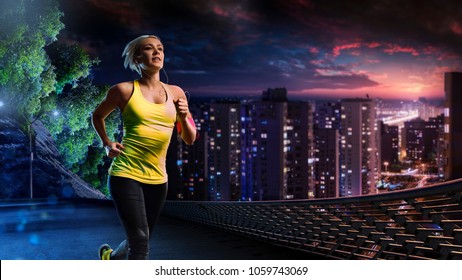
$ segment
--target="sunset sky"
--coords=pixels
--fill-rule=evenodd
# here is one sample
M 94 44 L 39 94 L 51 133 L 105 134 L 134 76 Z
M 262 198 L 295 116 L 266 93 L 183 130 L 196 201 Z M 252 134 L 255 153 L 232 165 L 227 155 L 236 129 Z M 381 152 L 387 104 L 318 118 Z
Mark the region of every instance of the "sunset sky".
M 88 0 L 82 1 L 60 0 L 61 8 L 65 14 L 62 20 L 66 26 L 57 39 L 62 41 L 79 43 L 94 57 L 98 57 L 102 61 L 94 72 L 95 82 L 111 84 L 137 77 L 128 70 L 124 70 L 121 54 L 126 43 L 139 35 L 152 34 L 159 35 L 165 46 L 166 57 L 165 68 L 171 84 L 177 84 L 195 96 L 237 96 L 258 95 L 265 89 L 271 87 L 287 87 L 290 97 L 303 98 L 322 97 L 333 98 L 370 96 L 384 98 L 415 99 L 419 97 L 440 98 L 444 96 L 443 73 L 447 71 L 462 71 L 462 1 L 420 0 L 323 1 L 307 0 L 218 0 L 214 1 L 154 0 L 115 1 L 111 0 Z

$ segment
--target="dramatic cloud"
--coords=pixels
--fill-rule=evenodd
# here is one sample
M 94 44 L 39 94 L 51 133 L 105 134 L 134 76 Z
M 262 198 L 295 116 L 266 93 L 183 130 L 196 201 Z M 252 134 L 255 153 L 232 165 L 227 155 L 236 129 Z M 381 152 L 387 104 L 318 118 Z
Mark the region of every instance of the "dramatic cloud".
M 309 0 L 252 0 L 234 1 L 228 0 L 200 1 L 163 0 L 110 1 L 106 0 L 68 1 L 62 0 L 62 7 L 65 13 L 66 30 L 60 36 L 61 40 L 79 43 L 93 55 L 99 57 L 102 62 L 94 74 L 96 81 L 111 84 L 137 76 L 123 70 L 120 54 L 126 42 L 142 34 L 158 34 L 166 47 L 166 70 L 169 76 L 169 82 L 177 84 L 198 95 L 238 95 L 255 94 L 269 87 L 286 86 L 291 94 L 308 98 L 313 95 L 337 96 L 350 96 L 368 94 L 380 95 L 386 98 L 408 96 L 412 98 L 424 97 L 443 97 L 443 71 L 461 71 L 462 61 L 459 51 L 462 46 L 462 5 L 456 0 L 401 1 L 379 0 L 335 1 Z

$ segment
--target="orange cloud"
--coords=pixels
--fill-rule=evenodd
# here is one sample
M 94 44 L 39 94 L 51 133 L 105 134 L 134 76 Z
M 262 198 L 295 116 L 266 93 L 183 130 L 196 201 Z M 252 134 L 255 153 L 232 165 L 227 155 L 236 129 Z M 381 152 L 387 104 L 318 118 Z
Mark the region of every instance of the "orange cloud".
M 419 52 L 415 49 L 411 47 L 402 47 L 398 45 L 394 44 L 389 44 L 387 48 L 383 51 L 388 54 L 393 55 L 396 53 L 402 52 L 405 53 L 409 53 L 413 55 L 414 56 L 418 56 L 419 54 Z
M 381 44 L 377 42 L 370 42 L 372 43 L 367 43 L 366 46 L 370 48 L 375 48 L 381 46 Z
M 362 43 L 350 43 L 352 44 L 348 44 L 337 46 L 334 47 L 332 52 L 334 57 L 336 57 L 340 55 L 341 51 L 349 49 L 356 49 L 360 48 L 361 44 Z

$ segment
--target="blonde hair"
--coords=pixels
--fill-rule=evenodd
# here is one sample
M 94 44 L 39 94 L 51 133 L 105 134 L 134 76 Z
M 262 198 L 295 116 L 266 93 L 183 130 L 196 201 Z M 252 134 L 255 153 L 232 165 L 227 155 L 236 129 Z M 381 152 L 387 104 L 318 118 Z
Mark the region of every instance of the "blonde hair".
M 140 49 L 141 43 L 144 39 L 149 38 L 154 38 L 160 41 L 160 37 L 153 35 L 142 35 L 131 41 L 126 45 L 121 57 L 125 56 L 124 63 L 124 67 L 127 68 L 129 67 L 132 70 L 136 72 L 140 75 L 142 75 L 141 69 L 139 65 L 136 61 L 136 59 L 140 54 Z

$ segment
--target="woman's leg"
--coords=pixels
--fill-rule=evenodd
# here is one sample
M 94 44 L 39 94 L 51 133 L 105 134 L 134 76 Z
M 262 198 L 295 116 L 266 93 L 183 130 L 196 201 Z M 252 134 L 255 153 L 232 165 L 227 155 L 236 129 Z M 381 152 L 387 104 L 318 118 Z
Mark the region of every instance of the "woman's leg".
M 129 248 L 127 239 L 125 239 L 119 244 L 117 248 L 112 251 L 110 257 L 111 260 L 126 260 L 128 257 L 128 250 Z
M 123 225 L 127 235 L 128 247 L 128 259 L 148 259 L 149 255 L 149 227 L 146 212 L 144 196 L 142 184 L 134 180 L 122 177 L 110 176 L 109 180 L 109 184 L 111 195 L 116 207 L 120 221 Z
M 167 195 L 167 189 L 168 191 L 167 183 L 163 183 L 165 184 L 153 185 L 143 184 L 143 189 L 145 201 L 145 205 L 148 222 L 149 234 L 150 238 L 152 236 L 153 228 L 156 223 L 161 212 Z

